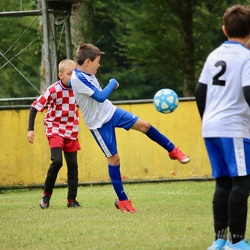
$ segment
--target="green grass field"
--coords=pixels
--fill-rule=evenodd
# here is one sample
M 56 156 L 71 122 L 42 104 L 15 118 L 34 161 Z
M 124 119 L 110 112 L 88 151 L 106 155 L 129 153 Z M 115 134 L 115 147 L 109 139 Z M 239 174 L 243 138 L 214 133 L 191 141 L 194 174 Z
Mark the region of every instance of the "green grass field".
M 182 249 L 202 250 L 207 248 L 213 240 L 213 226 L 211 204 L 214 188 L 214 181 L 201 182 L 189 181 L 176 182 L 133 184 L 125 184 L 125 189 L 138 212 L 134 214 L 125 214 L 114 207 L 115 194 L 111 185 L 95 186 L 80 186 L 78 192 L 78 200 L 83 208 L 75 209 L 66 207 L 67 188 L 55 188 L 50 204 L 50 208 L 43 210 L 39 206 L 42 189 L 26 190 L 4 190 L 0 195 L 0 249 L 55 249 L 118 250 L 143 250 Z

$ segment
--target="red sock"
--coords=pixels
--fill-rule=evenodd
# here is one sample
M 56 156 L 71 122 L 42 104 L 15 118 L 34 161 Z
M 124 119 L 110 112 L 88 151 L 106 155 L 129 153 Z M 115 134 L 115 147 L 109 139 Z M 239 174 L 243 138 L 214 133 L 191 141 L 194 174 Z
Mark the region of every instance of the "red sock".
M 49 196 L 49 197 L 53 195 L 51 194 L 49 194 L 45 192 L 43 192 L 44 197 L 45 196 Z

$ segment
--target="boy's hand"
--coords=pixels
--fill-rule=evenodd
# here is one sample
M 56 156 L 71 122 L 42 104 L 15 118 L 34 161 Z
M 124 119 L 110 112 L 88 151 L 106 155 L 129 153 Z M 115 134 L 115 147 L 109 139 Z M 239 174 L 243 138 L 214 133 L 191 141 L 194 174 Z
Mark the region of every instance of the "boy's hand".
M 32 144 L 34 143 L 34 131 L 28 131 L 27 136 L 28 141 Z
M 119 86 L 119 84 L 116 79 L 110 79 L 109 83 L 110 82 L 116 82 L 116 84 L 114 88 L 115 89 L 117 89 Z
M 119 83 L 117 81 L 117 84 L 114 89 L 117 89 L 119 87 Z

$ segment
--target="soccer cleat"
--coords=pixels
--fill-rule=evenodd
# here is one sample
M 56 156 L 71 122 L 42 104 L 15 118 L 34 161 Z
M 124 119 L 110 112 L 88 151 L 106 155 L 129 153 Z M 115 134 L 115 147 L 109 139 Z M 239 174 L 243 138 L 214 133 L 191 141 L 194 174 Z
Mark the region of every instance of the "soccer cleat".
M 176 160 L 177 159 L 180 163 L 185 164 L 189 162 L 190 162 L 190 158 L 183 153 L 178 147 L 176 147 L 172 150 L 174 151 L 169 152 L 169 156 L 172 160 Z
M 224 250 L 250 250 L 250 246 L 247 241 L 243 240 L 240 241 L 235 244 L 233 244 L 228 240 L 227 239 L 225 246 L 224 245 Z
M 79 203 L 79 201 L 78 203 L 75 199 L 75 201 L 69 202 L 67 203 L 67 207 L 70 208 L 77 208 L 81 207 Z
M 224 239 L 217 239 L 217 240 L 213 242 L 211 246 L 206 249 L 208 250 L 224 250 L 224 246 L 226 242 Z
M 49 208 L 49 204 L 50 198 L 52 196 L 44 195 L 43 195 L 40 202 L 40 206 L 42 209 Z
M 135 213 L 136 211 L 134 207 L 132 206 L 131 201 L 132 200 L 128 200 L 120 201 L 118 198 L 115 202 L 115 204 L 116 208 L 121 210 L 124 213 Z

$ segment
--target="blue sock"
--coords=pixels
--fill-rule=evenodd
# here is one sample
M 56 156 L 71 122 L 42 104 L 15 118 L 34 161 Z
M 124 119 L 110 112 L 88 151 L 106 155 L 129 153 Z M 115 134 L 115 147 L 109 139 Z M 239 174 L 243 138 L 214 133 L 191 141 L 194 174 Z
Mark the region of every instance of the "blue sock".
M 110 178 L 114 189 L 116 193 L 118 198 L 120 201 L 127 200 L 128 198 L 123 188 L 123 185 L 120 172 L 120 166 L 114 166 L 108 165 L 108 169 Z
M 169 152 L 170 152 L 174 149 L 175 145 L 165 136 L 162 134 L 156 129 L 152 126 L 151 126 L 149 130 L 145 133 L 149 138 L 157 143 Z

